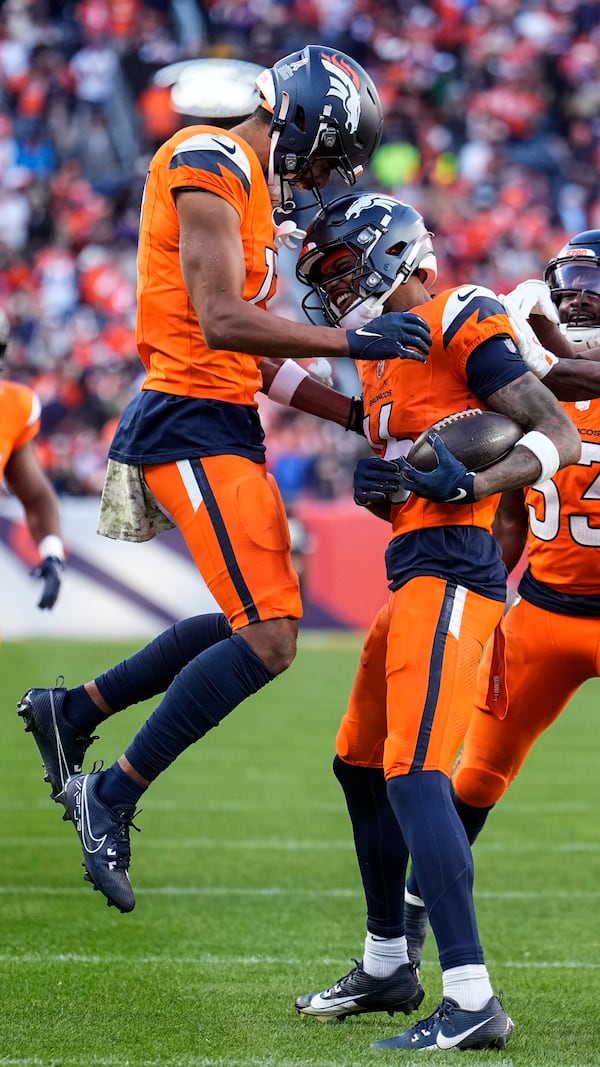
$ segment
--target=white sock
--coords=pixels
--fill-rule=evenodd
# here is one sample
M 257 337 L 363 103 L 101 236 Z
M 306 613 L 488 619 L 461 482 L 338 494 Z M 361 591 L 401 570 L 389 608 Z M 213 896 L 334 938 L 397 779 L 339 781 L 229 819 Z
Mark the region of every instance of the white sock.
M 425 907 L 424 902 L 422 898 L 410 893 L 405 887 L 404 897 L 405 903 L 408 903 L 418 907 Z
M 453 999 L 461 1008 L 471 1011 L 481 1010 L 493 995 L 493 991 L 486 966 L 482 965 L 468 965 L 452 968 L 443 972 L 443 996 Z
M 386 978 L 392 975 L 399 966 L 408 962 L 407 943 L 405 936 L 390 938 L 380 938 L 367 932 L 362 963 L 365 971 L 375 978 Z

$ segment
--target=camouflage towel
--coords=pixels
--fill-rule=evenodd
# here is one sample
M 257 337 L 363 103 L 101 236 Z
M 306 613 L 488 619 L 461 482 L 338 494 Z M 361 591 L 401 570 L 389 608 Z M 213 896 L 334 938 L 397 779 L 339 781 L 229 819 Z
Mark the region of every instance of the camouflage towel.
M 109 459 L 101 500 L 97 532 L 104 537 L 132 542 L 142 542 L 147 541 L 172 528 L 176 525 L 161 509 L 151 494 L 144 480 L 141 466 L 122 463 Z

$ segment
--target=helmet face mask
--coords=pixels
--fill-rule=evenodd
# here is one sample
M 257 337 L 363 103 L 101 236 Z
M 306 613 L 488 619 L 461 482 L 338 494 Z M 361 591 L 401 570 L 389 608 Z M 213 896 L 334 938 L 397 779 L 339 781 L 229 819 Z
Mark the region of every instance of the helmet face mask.
M 582 232 L 574 236 L 547 265 L 544 275 L 544 280 L 550 289 L 552 298 L 558 309 L 561 322 L 565 325 L 567 337 L 571 331 L 579 335 L 586 329 L 597 331 L 600 326 L 600 230 Z
M 278 61 L 273 67 L 262 72 L 256 83 L 267 105 L 274 112 L 270 133 L 272 143 L 268 182 L 273 187 L 275 177 L 279 178 L 282 205 L 289 199 L 289 185 L 299 184 L 312 190 L 318 203 L 322 204 L 317 163 L 321 164 L 321 184 L 325 184 L 330 171 L 336 170 L 348 185 L 353 185 L 379 145 L 383 124 L 383 111 L 378 92 L 371 78 L 353 59 L 331 48 L 311 45 Z
M 381 313 L 384 304 L 390 294 L 397 286 L 405 283 L 417 269 L 425 270 L 425 287 L 431 287 L 436 281 L 437 267 L 430 235 L 420 214 L 411 207 L 393 198 L 377 194 L 363 194 L 359 196 L 349 195 L 336 199 L 322 209 L 309 224 L 296 269 L 296 278 L 312 290 L 302 301 L 303 310 L 312 323 L 323 318 L 331 325 L 355 328 L 356 322 L 363 324 Z M 353 264 L 346 260 L 337 274 L 331 270 L 334 253 L 352 255 Z M 347 300 L 348 292 L 357 297 L 352 303 Z

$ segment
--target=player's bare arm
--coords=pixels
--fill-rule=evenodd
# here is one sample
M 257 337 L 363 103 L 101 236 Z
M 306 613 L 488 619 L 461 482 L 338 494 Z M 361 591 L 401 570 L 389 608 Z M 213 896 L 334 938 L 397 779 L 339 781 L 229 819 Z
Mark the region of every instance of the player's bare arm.
M 330 387 L 290 360 L 276 360 L 270 357 L 264 357 L 260 364 L 263 381 L 263 392 L 275 401 L 332 422 L 354 432 L 364 435 L 362 398 L 348 396 Z M 284 384 L 279 388 L 282 378 Z M 273 383 L 277 376 L 277 384 Z
M 282 352 L 292 358 L 313 357 L 316 353 L 326 357 L 349 356 L 345 332 L 295 322 L 265 311 L 243 298 L 246 271 L 237 211 L 227 201 L 213 194 L 199 190 L 185 190 L 177 193 L 177 206 L 180 228 L 180 257 L 184 279 L 206 340 L 211 348 L 246 352 L 255 355 L 281 357 Z
M 24 508 L 27 525 L 34 540 L 38 543 L 48 534 L 60 536 L 60 518 L 57 497 L 47 477 L 38 462 L 31 443 L 26 443 L 12 454 L 6 465 L 5 472 L 6 481 L 12 491 Z
M 267 312 L 243 296 L 246 268 L 237 212 L 227 201 L 211 193 L 198 190 L 182 190 L 176 195 L 180 229 L 180 259 L 184 280 L 206 340 L 210 348 L 244 352 L 255 355 L 280 357 L 283 351 L 290 358 L 313 357 L 317 354 L 326 358 L 345 357 L 365 359 L 408 358 L 424 362 L 432 340 L 428 325 L 417 315 L 396 315 L 387 318 L 384 325 L 375 319 L 366 330 L 333 331 L 326 327 L 301 324 Z
M 525 506 L 523 489 L 506 490 L 501 498 L 492 527 L 494 535 L 501 548 L 503 560 L 507 569 L 510 573 L 520 560 L 526 543 L 528 524 L 528 514 Z

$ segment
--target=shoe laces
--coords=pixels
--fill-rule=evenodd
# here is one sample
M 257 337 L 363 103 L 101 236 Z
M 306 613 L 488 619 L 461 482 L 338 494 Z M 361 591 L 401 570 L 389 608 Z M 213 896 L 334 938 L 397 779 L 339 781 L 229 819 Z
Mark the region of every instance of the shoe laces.
M 140 828 L 133 821 L 135 817 L 141 813 L 141 809 L 137 810 L 131 809 L 110 809 L 114 819 L 114 824 L 111 834 L 111 843 L 116 853 L 115 867 L 129 869 L 131 855 L 129 831 L 130 827 L 141 833 Z
M 450 1019 L 453 1013 L 456 1009 L 456 1005 L 448 999 L 444 999 L 441 1003 L 430 1016 L 420 1021 L 413 1029 L 417 1032 L 431 1032 L 435 1024 L 445 1019 Z
M 353 957 L 351 957 L 355 965 L 348 973 L 338 980 L 338 982 L 327 991 L 330 993 L 339 993 L 344 991 L 343 988 L 348 981 L 355 977 L 358 970 L 362 968 L 361 962 Z

